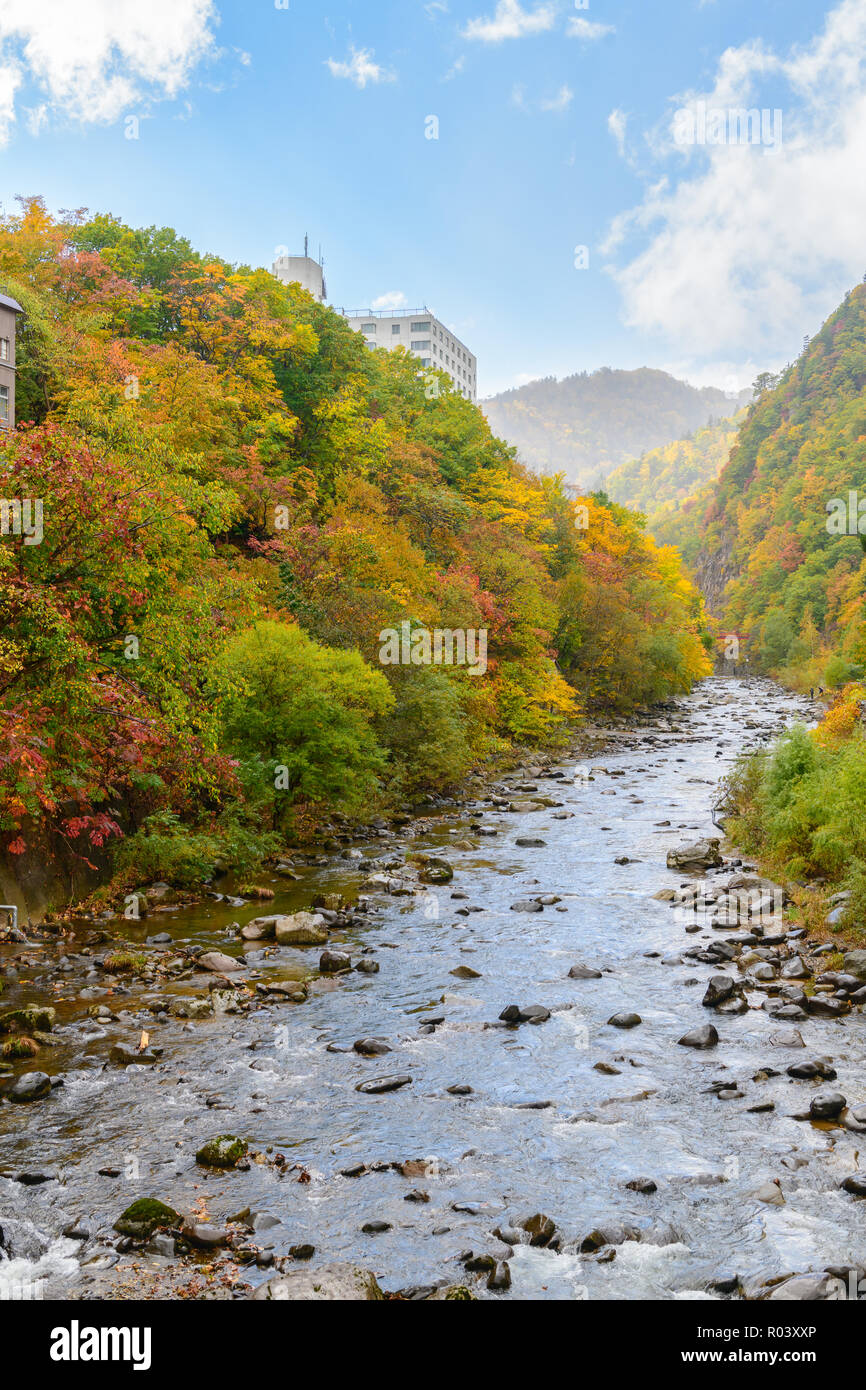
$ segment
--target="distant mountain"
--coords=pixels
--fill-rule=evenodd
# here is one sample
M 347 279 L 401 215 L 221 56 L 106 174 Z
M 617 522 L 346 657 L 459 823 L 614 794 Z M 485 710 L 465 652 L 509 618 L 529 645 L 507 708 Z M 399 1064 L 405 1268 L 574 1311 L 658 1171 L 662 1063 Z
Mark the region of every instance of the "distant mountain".
M 716 420 L 686 438 L 671 442 L 617 468 L 606 480 L 605 490 L 611 499 L 645 515 L 648 530 L 660 544 L 678 544 L 690 560 L 694 559 L 700 541 L 695 512 L 696 502 L 703 497 L 705 510 L 711 495 L 708 490 L 718 478 L 737 440 L 739 428 L 747 416 L 744 408 L 733 417 Z
M 591 374 L 581 373 L 559 380 L 547 377 L 495 396 L 480 404 L 495 434 L 517 447 L 520 460 L 537 472 L 546 474 L 563 473 L 568 481 L 583 489 L 598 487 L 619 465 L 704 427 L 712 417 L 728 417 L 751 397 L 748 391 L 735 398 L 716 388 L 696 388 L 662 371 L 648 368 L 626 371 L 603 368 Z

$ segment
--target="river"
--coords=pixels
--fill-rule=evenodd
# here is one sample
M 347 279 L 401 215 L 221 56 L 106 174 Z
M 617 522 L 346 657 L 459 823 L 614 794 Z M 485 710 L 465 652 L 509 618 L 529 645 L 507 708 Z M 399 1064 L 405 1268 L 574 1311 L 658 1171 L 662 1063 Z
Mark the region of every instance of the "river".
M 366 893 L 372 906 L 366 924 L 332 934 L 380 970 L 318 979 L 305 1003 L 272 1003 L 260 995 L 253 1009 L 190 1022 L 151 1011 L 167 989 L 151 981 L 98 997 L 116 1016 L 105 1023 L 86 1016 L 102 976 L 79 939 L 0 947 L 7 985 L 1 1008 L 50 1001 L 58 1010 L 52 1045 L 15 1071 L 37 1067 L 63 1080 L 43 1101 L 0 1105 L 0 1225 L 5 1231 L 0 1290 L 33 1278 L 45 1298 L 173 1295 L 181 1262 L 157 1253 L 116 1249 L 112 1223 L 136 1197 L 150 1196 L 221 1222 L 242 1211 L 259 1214 L 251 1241 L 263 1254 L 241 1274 L 253 1286 L 270 1278 L 291 1247 L 314 1245 L 312 1264 L 349 1260 L 374 1271 L 387 1291 L 468 1282 L 479 1298 L 624 1300 L 716 1297 L 733 1274 L 746 1281 L 859 1262 L 863 1218 L 839 1182 L 858 1167 L 859 1138 L 842 1127 L 796 1120 L 821 1083 L 791 1080 L 785 1069 L 803 1058 L 831 1057 L 849 1105 L 866 1099 L 866 1035 L 858 1009 L 842 1021 L 810 1017 L 797 1025 L 806 1048 L 790 1046 L 791 1026 L 769 1016 L 758 990 L 740 1016 L 715 1017 L 701 1004 L 707 980 L 720 968 L 679 954 L 720 935 L 718 928 L 687 932 L 689 915 L 654 896 L 690 879 L 665 867 L 667 850 L 715 833 L 711 813 L 718 783 L 736 754 L 808 714 L 803 701 L 764 682 L 715 679 L 628 727 L 612 731 L 606 748 L 579 765 L 540 758 L 487 786 L 476 802 L 438 811 L 431 823 L 338 845 L 317 864 L 299 864 L 296 882 L 274 877 L 275 902 L 234 908 L 216 900 L 121 926 L 133 942 L 164 931 L 179 945 L 244 952 L 230 924 L 308 907 L 318 892 Z M 464 1272 L 460 1252 L 500 1250 L 494 1233 L 536 1212 L 555 1222 L 561 1249 L 514 1245 L 507 1292 L 488 1292 L 484 1277 Z M 398 873 L 408 850 L 447 856 L 454 881 L 417 896 L 393 896 L 362 887 L 371 872 Z M 319 950 L 248 946 L 252 982 L 315 973 Z M 224 1173 L 201 1168 L 194 1153 L 208 1138 L 236 1134 L 269 1160 Z M 142 1028 L 163 1051 L 154 1067 L 106 1065 L 112 1043 L 135 1045 Z M 615 1241 L 599 1255 L 578 1248 L 591 1231 L 618 1224 L 641 1238 Z M 498 1015 L 512 1003 L 543 1005 L 552 1015 L 540 1024 L 503 1025 Z M 719 1029 L 720 1045 L 706 1052 L 677 1046 L 681 1035 L 710 1021 Z M 398 1074 L 411 1082 L 382 1095 L 357 1091 L 364 1080 Z M 351 1045 L 370 1035 L 387 1040 L 388 1054 L 364 1058 Z M 533 793 L 556 804 L 515 814 L 506 803 Z M 640 1025 L 624 1030 L 607 1022 L 623 1010 L 640 1015 Z M 516 901 L 552 897 L 540 912 L 513 911 Z M 593 966 L 601 978 L 569 978 L 574 964 Z M 780 1204 L 755 1196 L 778 1181 Z M 628 1188 L 635 1179 L 650 1179 L 654 1192 Z M 341 856 L 360 848 L 363 863 Z

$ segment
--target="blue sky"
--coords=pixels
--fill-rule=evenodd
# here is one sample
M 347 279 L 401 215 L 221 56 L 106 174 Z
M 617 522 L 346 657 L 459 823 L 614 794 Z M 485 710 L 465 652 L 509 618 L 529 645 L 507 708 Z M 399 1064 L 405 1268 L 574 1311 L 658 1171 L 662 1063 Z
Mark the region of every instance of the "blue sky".
M 481 395 L 539 376 L 647 364 L 731 389 L 788 360 L 866 268 L 866 0 L 593 0 L 579 9 L 572 0 L 287 0 L 99 0 L 6 0 L 0 11 L 0 195 L 7 211 L 18 194 L 43 193 L 50 206 L 109 210 L 131 223 L 172 225 L 200 248 L 240 261 L 269 266 L 279 248 L 324 247 L 330 302 L 358 309 L 391 295 L 412 308 L 426 303 L 478 353 Z M 783 123 L 762 145 L 685 145 L 673 134 L 676 111 L 697 111 L 701 101 L 712 112 L 744 107 L 781 111 Z M 589 250 L 588 268 L 575 268 L 577 246 Z

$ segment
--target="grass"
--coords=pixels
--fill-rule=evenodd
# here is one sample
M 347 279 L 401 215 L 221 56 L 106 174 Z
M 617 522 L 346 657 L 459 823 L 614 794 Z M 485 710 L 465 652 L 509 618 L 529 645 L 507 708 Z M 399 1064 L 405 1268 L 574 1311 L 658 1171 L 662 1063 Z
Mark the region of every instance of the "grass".
M 37 1055 L 39 1051 L 39 1044 L 29 1037 L 19 1036 L 4 1041 L 1 1049 L 3 1058 L 8 1061 L 22 1059 L 31 1058 Z
M 148 964 L 148 958 L 145 954 L 124 950 L 117 950 L 105 957 L 104 966 L 106 971 L 113 974 L 128 973 L 142 973 Z

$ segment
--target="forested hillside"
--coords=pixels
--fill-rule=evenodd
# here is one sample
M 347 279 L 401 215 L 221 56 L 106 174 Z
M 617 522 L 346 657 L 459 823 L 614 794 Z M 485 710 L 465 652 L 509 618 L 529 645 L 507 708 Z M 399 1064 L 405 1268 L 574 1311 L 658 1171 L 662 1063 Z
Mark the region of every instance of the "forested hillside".
M 854 289 L 790 368 L 778 379 L 767 375 L 759 379 L 759 398 L 749 410 L 736 444 L 702 515 L 700 579 L 722 624 L 746 637 L 751 661 L 798 686 L 837 685 L 858 674 L 866 658 L 866 554 L 866 505 L 858 512 L 866 496 L 866 285 Z
M 0 539 L 0 852 L 23 855 L 39 836 L 58 837 L 81 857 L 112 844 L 127 874 L 194 880 L 216 862 L 245 869 L 328 812 L 365 817 L 425 790 L 456 787 L 469 768 L 512 744 L 552 743 L 591 705 L 623 709 L 685 689 L 708 669 L 701 603 L 672 550 L 656 548 L 632 515 L 602 498 L 570 499 L 556 480 L 533 478 L 490 431 L 481 412 L 404 352 L 371 352 L 339 316 L 269 274 L 198 253 L 171 229 L 130 229 L 108 215 L 52 217 L 33 199 L 0 229 L 0 287 L 26 309 L 18 341 L 18 430 L 0 443 L 0 497 L 41 501 L 44 519 L 40 544 L 10 533 Z M 381 632 L 401 626 L 487 631 L 488 655 L 482 674 L 415 656 L 406 664 L 380 664 Z
M 688 551 L 692 528 L 690 517 L 696 497 L 718 478 L 736 441 L 739 427 L 745 416 L 744 410 L 732 418 L 713 420 L 704 428 L 685 438 L 671 442 L 619 467 L 608 478 L 605 491 L 615 500 L 647 517 L 647 528 L 656 540 L 679 545 Z
M 492 429 L 517 448 L 521 461 L 538 472 L 549 474 L 563 473 L 566 481 L 585 489 L 600 487 L 611 473 L 622 464 L 705 427 L 712 417 L 728 417 L 743 400 L 735 401 L 719 389 L 698 389 L 659 370 L 644 368 L 630 372 L 605 368 L 591 374 L 581 373 L 562 379 L 546 378 L 503 393 L 481 404 Z

